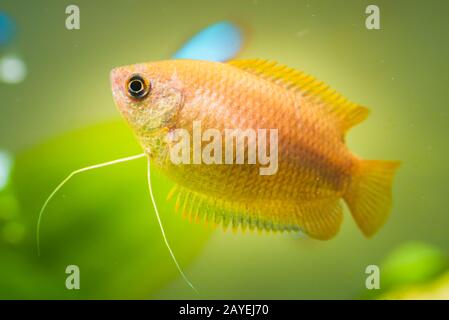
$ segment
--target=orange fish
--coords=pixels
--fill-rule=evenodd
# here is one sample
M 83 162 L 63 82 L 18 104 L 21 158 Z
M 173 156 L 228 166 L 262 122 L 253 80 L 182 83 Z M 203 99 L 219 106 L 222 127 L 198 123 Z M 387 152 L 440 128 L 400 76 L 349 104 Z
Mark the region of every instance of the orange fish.
M 341 198 L 346 202 L 358 226 L 366 236 L 371 236 L 384 224 L 390 212 L 392 199 L 391 190 L 393 175 L 400 162 L 395 161 L 363 160 L 352 154 L 345 144 L 345 134 L 350 128 L 364 120 L 368 114 L 368 109 L 349 101 L 313 77 L 274 62 L 256 59 L 222 63 L 193 60 L 173 60 L 139 64 L 116 68 L 110 73 L 114 99 L 121 113 L 135 133 L 146 153 L 161 170 L 178 184 L 173 193 L 177 195 L 176 207 L 195 219 L 213 221 L 232 228 L 301 231 L 316 239 L 331 239 L 338 231 L 342 221 Z M 221 140 L 227 139 L 224 133 L 228 129 L 249 130 L 277 130 L 276 147 L 270 139 L 270 149 L 277 152 L 277 168 L 273 174 L 262 175 L 260 169 L 265 165 L 245 163 L 236 164 L 174 163 L 170 156 L 176 146 L 173 135 L 176 131 L 183 128 L 192 138 L 195 134 L 194 123 L 201 121 L 201 130 L 213 129 L 223 133 Z M 190 149 L 191 156 L 199 148 L 202 152 L 211 141 L 202 138 L 198 147 Z M 244 142 L 245 160 L 248 160 L 252 141 Z M 223 150 L 213 149 L 213 156 L 225 157 Z

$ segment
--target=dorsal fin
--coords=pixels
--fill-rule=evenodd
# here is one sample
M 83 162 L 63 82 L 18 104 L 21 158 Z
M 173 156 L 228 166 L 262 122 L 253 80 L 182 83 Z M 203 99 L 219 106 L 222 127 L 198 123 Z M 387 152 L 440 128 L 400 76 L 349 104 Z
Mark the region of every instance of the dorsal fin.
M 290 90 L 294 90 L 299 92 L 305 96 L 315 99 L 323 103 L 325 111 L 333 116 L 340 125 L 340 128 L 343 134 L 350 128 L 366 119 L 369 113 L 368 109 L 350 101 L 324 83 L 311 76 L 284 65 L 277 64 L 277 62 L 259 59 L 251 59 L 249 60 L 238 60 L 230 61 L 229 64 L 282 86 Z

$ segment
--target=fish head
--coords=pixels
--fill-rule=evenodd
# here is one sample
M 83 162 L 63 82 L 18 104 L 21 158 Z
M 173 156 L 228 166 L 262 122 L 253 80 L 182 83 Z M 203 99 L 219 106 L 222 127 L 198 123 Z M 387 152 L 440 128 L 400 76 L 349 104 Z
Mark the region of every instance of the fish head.
M 128 123 L 139 138 L 144 139 L 173 127 L 176 121 L 176 117 L 182 107 L 183 101 L 183 91 L 182 84 L 178 79 L 176 75 L 176 69 L 170 66 L 170 64 L 154 62 L 156 63 L 146 63 L 114 68 L 111 72 L 110 78 L 114 100 L 121 114 Z

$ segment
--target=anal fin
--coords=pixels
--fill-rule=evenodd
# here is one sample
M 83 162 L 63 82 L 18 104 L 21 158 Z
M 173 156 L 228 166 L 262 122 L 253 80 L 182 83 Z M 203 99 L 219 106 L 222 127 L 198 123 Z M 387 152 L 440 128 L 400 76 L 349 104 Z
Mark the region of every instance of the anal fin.
M 225 229 L 232 228 L 235 232 L 239 229 L 243 231 L 247 230 L 284 231 L 301 231 L 316 239 L 325 240 L 329 239 L 336 235 L 339 230 L 342 220 L 342 210 L 339 198 L 312 200 L 297 202 L 274 200 L 263 200 L 247 202 L 241 202 L 229 201 L 225 199 L 217 199 L 180 187 L 175 191 L 181 194 L 180 198 L 184 202 L 176 206 L 181 209 L 184 216 L 195 222 L 211 222 L 217 225 L 221 225 Z M 191 210 L 192 206 L 196 209 Z

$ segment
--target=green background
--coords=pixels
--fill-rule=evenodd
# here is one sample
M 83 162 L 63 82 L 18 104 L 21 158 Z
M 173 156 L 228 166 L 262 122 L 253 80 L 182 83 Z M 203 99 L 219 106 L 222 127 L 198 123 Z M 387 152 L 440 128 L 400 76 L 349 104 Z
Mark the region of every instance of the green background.
M 273 59 L 314 75 L 353 100 L 369 107 L 373 111 L 367 121 L 351 130 L 347 139 L 350 149 L 366 159 L 397 159 L 403 162 L 394 182 L 394 205 L 391 217 L 383 229 L 372 239 L 364 238 L 347 211 L 341 231 L 335 239 L 325 242 L 304 239 L 286 234 L 237 234 L 190 223 L 173 213 L 173 203 L 164 201 L 172 182 L 156 173 L 154 182 L 158 202 L 169 240 L 188 276 L 201 293 L 201 298 L 288 298 L 358 298 L 367 296 L 365 267 L 371 264 L 382 265 L 392 250 L 411 241 L 425 243 L 446 255 L 449 251 L 448 142 L 449 100 L 447 90 L 449 70 L 448 1 L 335 1 L 32 1 L 2 0 L 0 7 L 15 19 L 18 27 L 17 39 L 10 47 L 0 48 L 0 55 L 17 54 L 27 63 L 28 75 L 24 82 L 14 85 L 0 83 L 0 148 L 13 154 L 15 162 L 11 179 L 6 189 L 0 191 L 0 298 L 197 298 L 179 276 L 162 241 L 147 191 L 144 159 L 77 176 L 52 202 L 43 221 L 42 238 L 42 257 L 36 257 L 35 226 L 40 205 L 55 185 L 71 171 L 80 167 L 139 153 L 139 146 L 119 116 L 111 98 L 109 72 L 115 66 L 169 58 L 191 35 L 210 24 L 231 18 L 245 29 L 246 43 L 240 57 Z M 81 268 L 81 291 L 65 290 L 65 266 L 75 264 Z M 65 30 L 65 7 L 77 3 L 81 12 L 81 30 Z M 365 7 L 370 4 L 379 5 L 381 15 L 381 30 L 366 30 L 365 25 Z

